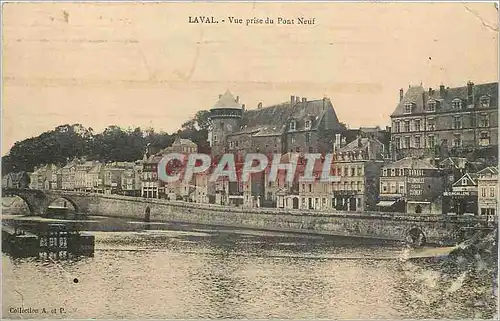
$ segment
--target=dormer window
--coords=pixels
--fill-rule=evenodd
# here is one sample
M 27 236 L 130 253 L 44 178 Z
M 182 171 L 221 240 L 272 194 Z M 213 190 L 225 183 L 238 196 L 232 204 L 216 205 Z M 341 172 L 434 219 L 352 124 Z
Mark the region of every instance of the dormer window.
M 410 114 L 412 111 L 412 103 L 406 103 L 404 107 L 404 113 L 406 114 Z
M 430 101 L 429 103 L 428 101 L 427 111 L 430 112 L 435 112 L 436 106 L 436 102 L 434 101 Z
M 295 131 L 296 129 L 296 122 L 297 121 L 293 120 L 291 122 L 290 120 L 289 126 L 289 130 L 291 131 Z
M 457 98 L 452 101 L 452 105 L 453 109 L 458 110 L 462 108 L 462 100 L 458 98 Z
M 482 96 L 480 99 L 480 103 L 481 107 L 486 108 L 488 108 L 490 105 L 490 97 L 488 96 Z
M 311 129 L 311 122 L 312 124 L 311 119 L 310 121 L 309 119 L 305 121 L 305 129 L 307 130 Z

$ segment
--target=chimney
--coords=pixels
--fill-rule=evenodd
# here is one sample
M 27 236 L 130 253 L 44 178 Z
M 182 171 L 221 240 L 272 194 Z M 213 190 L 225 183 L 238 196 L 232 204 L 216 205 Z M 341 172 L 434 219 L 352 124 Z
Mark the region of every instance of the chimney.
M 291 106 L 293 107 L 295 103 L 295 96 L 293 95 L 291 95 L 290 102 Z
M 242 111 L 245 112 L 245 104 L 242 104 Z
M 432 88 L 430 86 L 429 88 L 429 92 L 428 90 L 429 96 L 432 96 L 434 92 Z
M 257 108 L 258 109 L 262 109 L 262 102 L 259 102 Z
M 445 87 L 444 85 L 440 85 L 440 97 L 443 98 L 444 98 L 446 91 Z
M 403 88 L 402 87 L 399 91 L 399 101 L 401 102 L 403 100 L 404 92 Z
M 239 96 L 236 97 L 236 102 L 239 103 Z
M 362 146 L 361 136 L 359 134 L 357 137 L 357 146 L 360 147 Z
M 219 94 L 219 100 L 222 96 L 222 94 Z
M 473 91 L 474 83 L 468 80 L 467 87 L 468 105 L 472 105 L 473 103 Z
M 340 148 L 341 142 L 341 135 L 340 133 L 336 133 L 335 136 L 334 147 L 335 145 L 335 150 L 338 150 Z
M 306 103 L 307 102 L 307 98 L 305 97 L 303 97 L 302 100 L 303 103 Z

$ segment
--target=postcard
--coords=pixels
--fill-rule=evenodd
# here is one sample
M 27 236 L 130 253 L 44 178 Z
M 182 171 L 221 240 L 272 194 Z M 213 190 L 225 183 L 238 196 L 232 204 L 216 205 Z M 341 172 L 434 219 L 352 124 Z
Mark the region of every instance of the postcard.
M 498 319 L 498 2 L 445 2 L 49 2 L 2 2 L 2 315 L 4 319 Z

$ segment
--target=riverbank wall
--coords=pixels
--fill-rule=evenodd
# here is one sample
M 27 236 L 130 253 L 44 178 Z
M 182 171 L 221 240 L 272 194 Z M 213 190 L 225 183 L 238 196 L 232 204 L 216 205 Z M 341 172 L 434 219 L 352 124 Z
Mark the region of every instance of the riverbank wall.
M 371 213 L 357 213 L 337 211 L 333 212 L 310 211 L 270 208 L 246 208 L 222 206 L 218 205 L 170 201 L 159 199 L 149 199 L 112 195 L 90 195 L 86 194 L 87 202 L 81 209 L 88 214 L 144 220 L 147 212 L 151 221 L 175 222 L 201 224 L 228 227 L 326 235 L 377 239 L 395 241 L 407 241 L 411 233 L 421 235 L 426 243 L 443 244 L 450 244 L 453 240 L 453 230 L 457 227 L 452 223 L 443 221 L 438 215 L 422 215 L 414 216 L 406 214 L 384 213 L 375 212 Z

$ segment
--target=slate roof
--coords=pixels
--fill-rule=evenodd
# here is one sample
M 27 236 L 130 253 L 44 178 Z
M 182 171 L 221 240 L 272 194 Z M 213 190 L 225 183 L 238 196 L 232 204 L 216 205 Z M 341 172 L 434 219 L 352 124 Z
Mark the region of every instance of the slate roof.
M 359 138 L 360 142 L 359 144 L 358 139 L 356 139 L 351 142 L 338 150 L 338 152 L 342 153 L 343 152 L 352 152 L 356 151 L 365 150 L 368 144 L 379 144 L 382 146 L 384 145 L 378 140 L 374 138 Z
M 244 112 L 240 131 L 231 134 L 236 135 L 246 133 L 252 133 L 256 136 L 274 136 L 283 134 L 287 128 L 289 123 L 292 119 L 297 122 L 296 127 L 296 131 L 305 130 L 304 125 L 307 119 L 311 120 L 311 128 L 307 130 L 317 130 L 317 128 L 329 108 L 333 113 L 334 119 L 330 119 L 333 123 L 338 124 L 338 119 L 333 109 L 333 105 L 329 99 L 325 98 L 324 99 L 308 101 L 302 101 L 296 102 L 292 107 L 290 102 L 287 102 L 257 109 L 249 110 Z
M 410 157 L 407 157 L 400 160 L 394 162 L 383 167 L 386 168 L 400 168 L 419 169 L 438 169 L 429 163 L 419 159 Z
M 227 108 L 232 109 L 238 109 L 242 107 L 236 100 L 236 99 L 233 95 L 228 89 L 219 99 L 213 107 L 213 109 Z
M 413 103 L 412 114 L 417 114 L 426 112 L 425 108 L 429 100 L 434 100 L 439 103 L 436 106 L 436 111 L 454 111 L 452 104 L 452 101 L 457 98 L 461 99 L 463 108 L 462 110 L 466 109 L 467 103 L 467 86 L 451 88 L 446 88 L 443 96 L 441 98 L 440 88 L 433 88 L 433 92 L 429 95 L 429 90 L 424 89 L 422 86 L 411 86 L 406 92 L 402 99 L 390 117 L 397 116 L 410 115 L 404 113 L 404 108 L 406 103 Z M 474 85 L 473 89 L 474 103 L 477 108 L 480 102 L 480 98 L 485 95 L 490 97 L 490 106 L 497 106 L 498 102 L 498 82 L 489 83 Z

